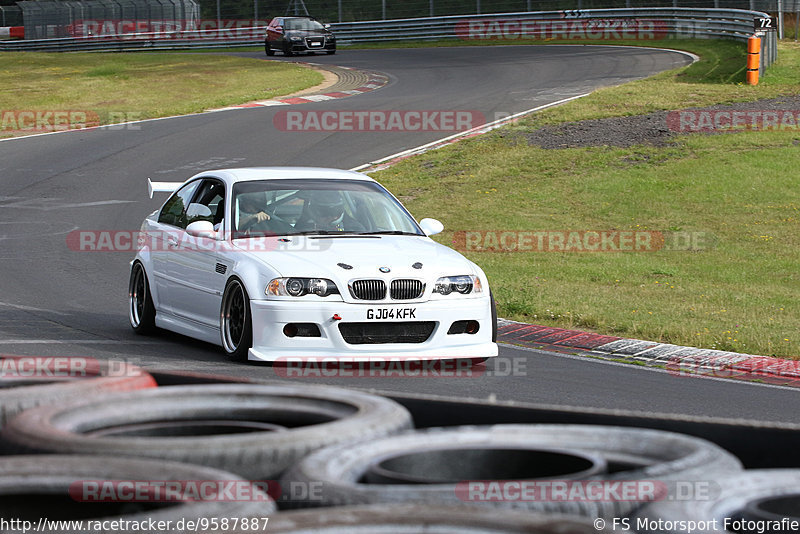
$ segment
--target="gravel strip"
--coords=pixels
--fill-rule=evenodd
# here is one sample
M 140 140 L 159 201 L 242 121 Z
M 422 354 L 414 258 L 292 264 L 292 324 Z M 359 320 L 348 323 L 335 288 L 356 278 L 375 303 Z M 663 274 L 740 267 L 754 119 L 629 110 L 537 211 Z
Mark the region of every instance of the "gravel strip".
M 688 132 L 675 131 L 674 126 L 667 121 L 671 112 L 662 111 L 643 115 L 589 120 L 542 127 L 524 134 L 530 146 L 536 146 L 547 149 L 606 146 L 627 147 L 639 145 L 666 146 L 674 142 L 674 136 Z M 680 111 L 706 111 L 713 112 L 724 111 L 728 112 L 739 111 L 747 112 L 764 111 L 792 111 L 796 119 L 800 114 L 800 95 L 779 98 L 699 108 L 689 108 Z M 706 134 L 734 133 L 738 130 L 704 130 L 698 132 Z M 800 119 L 792 129 L 800 131 Z M 793 127 L 789 123 L 786 128 Z

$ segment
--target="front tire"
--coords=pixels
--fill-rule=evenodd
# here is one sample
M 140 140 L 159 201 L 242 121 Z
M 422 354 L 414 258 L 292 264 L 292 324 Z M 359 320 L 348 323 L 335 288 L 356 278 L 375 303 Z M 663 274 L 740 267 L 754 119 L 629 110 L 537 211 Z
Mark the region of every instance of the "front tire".
M 287 42 L 283 44 L 283 51 L 285 56 L 289 57 L 294 56 L 294 52 L 293 52 L 291 43 Z
M 248 361 L 248 352 L 252 345 L 252 319 L 250 309 L 250 300 L 246 290 L 241 282 L 234 278 L 228 282 L 223 296 L 220 317 L 220 327 L 222 344 L 228 358 L 233 361 Z
M 330 55 L 332 55 L 336 53 L 336 49 L 332 49 L 334 50 L 327 50 L 327 54 Z
M 265 41 L 265 52 L 267 56 L 274 56 L 274 51 L 271 47 L 269 41 Z
M 146 273 L 142 264 L 137 261 L 132 267 L 129 285 L 129 318 L 131 326 L 136 334 L 145 335 L 151 334 L 156 331 L 155 322 L 155 317 L 156 313 L 150 290 Z

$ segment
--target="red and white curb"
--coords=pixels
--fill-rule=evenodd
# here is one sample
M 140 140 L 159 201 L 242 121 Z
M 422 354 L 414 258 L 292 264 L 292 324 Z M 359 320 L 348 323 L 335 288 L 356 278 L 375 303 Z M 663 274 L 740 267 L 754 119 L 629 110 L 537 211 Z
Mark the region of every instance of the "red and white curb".
M 533 347 L 549 346 L 562 349 L 577 349 L 601 357 L 628 361 L 663 367 L 671 373 L 682 376 L 695 376 L 757 380 L 772 384 L 800 386 L 800 362 L 770 357 L 715 350 L 688 347 L 642 340 L 623 338 L 581 331 L 542 326 L 498 319 L 498 342 Z
M 361 70 L 369 76 L 367 82 L 353 89 L 343 90 L 304 96 L 290 97 L 269 100 L 255 101 L 239 105 L 210 110 L 214 112 L 227 110 L 290 105 L 327 101 L 361 94 L 381 88 L 387 84 L 390 78 L 387 75 L 375 72 Z M 357 71 L 361 69 L 337 66 L 338 69 Z M 301 63 L 299 64 L 310 66 L 317 66 L 317 64 L 309 63 Z

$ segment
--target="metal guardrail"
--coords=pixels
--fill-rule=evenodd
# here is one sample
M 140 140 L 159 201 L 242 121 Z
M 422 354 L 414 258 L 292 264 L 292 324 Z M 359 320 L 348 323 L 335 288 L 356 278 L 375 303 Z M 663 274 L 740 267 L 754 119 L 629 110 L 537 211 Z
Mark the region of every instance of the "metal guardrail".
M 340 43 L 381 41 L 455 39 L 569 39 L 588 38 L 611 39 L 629 38 L 642 40 L 660 37 L 695 38 L 722 38 L 744 40 L 753 35 L 753 22 L 755 17 L 768 17 L 766 13 L 739 9 L 685 8 L 621 8 L 605 9 L 508 13 L 488 15 L 471 15 L 340 23 L 331 25 Z M 245 46 L 263 43 L 263 27 L 135 33 L 7 42 L 0 43 L 0 51 L 40 50 L 53 51 L 75 51 L 164 50 Z M 767 67 L 777 57 L 777 39 L 772 31 L 762 39 L 762 66 Z

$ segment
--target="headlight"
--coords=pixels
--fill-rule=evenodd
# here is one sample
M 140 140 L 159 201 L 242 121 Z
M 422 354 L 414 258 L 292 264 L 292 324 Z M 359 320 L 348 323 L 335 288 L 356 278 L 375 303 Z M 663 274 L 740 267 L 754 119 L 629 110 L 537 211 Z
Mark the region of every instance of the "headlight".
M 472 275 L 462 275 L 460 276 L 452 276 L 442 277 L 438 279 L 434 286 L 433 293 L 437 293 L 443 295 L 447 295 L 455 292 L 459 294 L 482 293 L 482 287 L 479 277 Z
M 266 296 L 285 296 L 300 297 L 305 295 L 312 294 L 324 297 L 334 294 L 340 294 L 334 282 L 328 279 L 314 278 L 294 278 L 280 278 L 271 280 L 265 289 Z
M 289 36 L 289 40 L 294 41 L 301 41 L 302 39 L 302 37 L 295 35 L 291 35 L 293 36 Z

